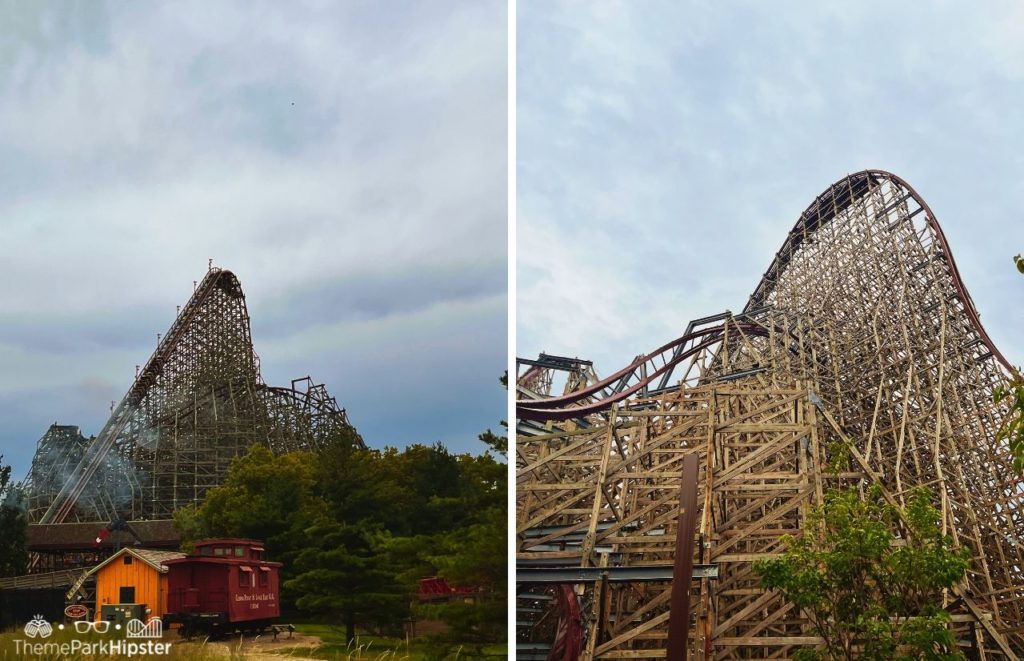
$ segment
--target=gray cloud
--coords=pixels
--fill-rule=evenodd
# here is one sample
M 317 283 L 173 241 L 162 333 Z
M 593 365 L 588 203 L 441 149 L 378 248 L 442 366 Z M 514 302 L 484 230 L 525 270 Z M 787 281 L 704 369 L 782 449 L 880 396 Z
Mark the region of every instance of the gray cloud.
M 60 395 L 91 379 L 126 389 L 137 365 L 144 362 L 211 259 L 238 274 L 247 293 L 257 347 L 271 383 L 310 373 L 340 397 L 371 444 L 442 439 L 458 450 L 481 450 L 466 430 L 490 427 L 505 413 L 496 379 L 505 363 L 504 301 L 506 238 L 506 24 L 504 3 L 351 5 L 331 3 L 177 3 L 164 5 L 0 2 L 4 39 L 0 39 L 0 257 L 5 285 L 0 291 L 0 415 L 0 452 L 39 437 L 54 417 L 94 434 L 107 412 L 65 403 Z M 359 383 L 355 392 L 385 392 L 411 363 L 386 344 L 420 342 L 422 315 L 434 315 L 436 340 L 422 340 L 421 349 L 441 364 L 469 353 L 476 361 L 476 370 L 410 369 L 401 382 L 408 425 L 371 398 L 341 397 L 341 384 Z M 456 347 L 440 339 L 462 335 L 456 324 L 486 329 Z M 432 398 L 440 389 L 477 406 L 439 406 Z M 379 357 L 373 365 L 345 357 L 352 346 Z
M 1024 361 L 1024 310 L 1014 305 L 1024 285 L 1010 258 L 1024 247 L 1024 225 L 1016 221 L 1024 186 L 1020 112 L 1024 51 L 1019 31 L 1022 8 L 1011 2 L 996 3 L 988 12 L 967 12 L 957 3 L 940 3 L 927 13 L 882 3 L 791 8 L 752 3 L 603 3 L 596 5 L 526 1 L 518 5 L 518 354 L 531 355 L 541 350 L 590 357 L 605 375 L 677 335 L 691 318 L 742 307 L 800 212 L 833 181 L 863 168 L 883 168 L 901 175 L 924 196 L 942 223 L 963 276 L 990 334 L 1012 361 Z
M 386 272 L 354 274 L 342 280 L 327 279 L 310 282 L 302 287 L 285 291 L 264 302 L 255 312 L 254 327 L 261 336 L 278 337 L 305 325 L 379 319 L 399 314 L 411 314 L 440 304 L 477 301 L 481 299 L 504 296 L 507 290 L 507 274 L 496 269 L 493 263 L 478 263 L 452 268 L 442 264 L 434 268 L 410 270 L 399 266 Z
M 58 311 L 41 315 L 24 315 L 0 314 L 0 345 L 13 350 L 46 354 L 67 355 L 99 350 L 136 349 L 141 354 L 156 347 L 155 332 L 163 332 L 165 326 L 169 326 L 174 314 L 163 314 L 152 306 L 141 306 L 137 308 L 118 308 L 103 316 L 84 313 L 62 313 Z

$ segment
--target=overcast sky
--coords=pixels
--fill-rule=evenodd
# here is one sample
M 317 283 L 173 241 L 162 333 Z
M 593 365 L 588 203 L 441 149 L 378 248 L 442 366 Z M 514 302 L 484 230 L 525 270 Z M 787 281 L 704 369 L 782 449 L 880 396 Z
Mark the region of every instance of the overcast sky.
M 443 441 L 454 451 L 483 451 L 475 436 L 505 416 L 505 392 L 497 381 L 505 367 L 507 337 L 506 228 L 506 7 L 501 1 L 349 3 L 315 2 L 36 3 L 0 0 L 0 366 L 0 450 L 20 478 L 26 472 L 36 442 L 51 423 L 80 424 L 87 435 L 96 433 L 143 363 L 207 269 L 207 260 L 237 273 L 247 297 L 254 339 L 266 382 L 281 386 L 307 374 L 326 384 L 371 446 Z
M 607 375 L 682 333 L 689 320 L 727 310 L 740 311 L 800 213 L 827 187 L 847 174 L 869 168 L 886 169 L 906 179 L 930 205 L 946 233 L 961 274 L 991 337 L 1013 364 L 1024 363 L 1024 278 L 1015 271 L 1012 256 L 1024 250 L 1024 6 L 1016 2 L 986 3 L 984 12 L 967 3 L 891 3 L 635 2 L 578 3 L 520 0 L 518 7 L 518 98 L 517 353 L 528 358 L 544 351 L 593 359 L 599 374 Z

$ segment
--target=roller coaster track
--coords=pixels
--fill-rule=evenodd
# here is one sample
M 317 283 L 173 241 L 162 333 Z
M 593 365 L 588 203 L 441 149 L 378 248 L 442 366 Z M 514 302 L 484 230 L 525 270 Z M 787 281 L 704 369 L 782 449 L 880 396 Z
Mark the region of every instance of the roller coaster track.
M 237 279 L 230 271 L 210 269 L 186 305 L 181 311 L 150 357 L 97 436 L 87 449 L 85 455 L 73 474 L 73 478 L 65 483 L 50 506 L 40 519 L 39 523 L 61 523 L 66 519 L 88 481 L 93 477 L 117 439 L 131 419 L 132 410 L 137 406 L 161 373 L 167 358 L 214 289 L 218 287 L 229 291 L 236 296 L 241 296 L 241 289 Z
M 921 484 L 932 489 L 945 533 L 971 554 L 971 568 L 948 602 L 959 646 L 975 658 L 1013 659 L 1024 652 L 1024 484 L 999 433 L 1007 410 L 992 401 L 992 390 L 1017 373 L 985 331 L 937 219 L 918 193 L 895 174 L 870 169 L 842 178 L 823 192 L 800 215 L 740 313 L 721 313 L 692 322 L 683 334 L 605 378 L 576 383 L 555 397 L 532 390 L 531 384 L 552 382 L 531 360 L 517 381 L 517 561 L 522 566 L 629 567 L 672 562 L 679 549 L 692 549 L 695 563 L 715 563 L 719 581 L 692 583 L 689 613 L 672 613 L 672 584 L 639 583 L 625 588 L 609 582 L 575 586 L 585 630 L 578 648 L 563 658 L 663 658 L 669 639 L 689 630 L 688 653 L 702 659 L 785 658 L 800 646 L 817 644 L 806 620 L 776 594 L 763 592 L 749 563 L 780 552 L 785 534 L 799 535 L 809 510 L 821 503 L 826 489 L 879 483 L 888 501 L 901 509 L 908 490 Z M 682 508 L 680 461 L 696 453 L 700 462 L 697 536 L 687 541 L 675 522 Z M 523 649 L 534 649 L 538 622 L 565 622 L 567 613 L 543 612 L 540 587 L 520 587 L 541 619 L 522 618 L 518 631 Z M 676 576 L 677 591 L 689 582 Z
M 628 399 L 638 394 L 647 395 L 644 390 L 657 380 L 662 382 L 671 375 L 675 367 L 703 351 L 718 345 L 727 331 L 727 325 L 720 324 L 691 331 L 650 353 L 639 357 L 626 367 L 605 378 L 565 395 L 536 400 L 521 400 L 517 405 L 517 414 L 520 419 L 537 421 L 550 420 L 563 420 L 575 417 L 581 417 L 606 410 L 612 405 Z M 756 335 L 766 335 L 769 331 L 758 323 L 741 321 L 732 326 L 735 331 Z M 725 319 L 726 315 L 707 318 L 715 322 Z
M 882 213 L 887 214 L 911 200 L 917 207 L 896 222 L 908 221 L 921 213 L 932 235 L 952 287 L 962 304 L 962 311 L 981 342 L 1008 373 L 1016 373 L 1016 369 L 1007 361 L 985 331 L 973 302 L 962 280 L 945 236 L 936 218 L 920 195 L 898 176 L 881 170 L 867 170 L 849 176 L 828 187 L 801 215 L 751 296 L 739 319 L 758 312 L 765 304 L 776 283 L 795 253 L 805 241 L 812 240 L 815 232 L 847 209 L 883 180 L 899 186 L 904 190 Z M 562 396 L 549 397 L 541 399 L 525 398 L 517 400 L 517 417 L 526 420 L 561 420 L 589 415 L 604 410 L 639 393 L 644 393 L 657 381 L 656 391 L 667 387 L 673 369 L 697 353 L 715 344 L 715 337 L 721 335 L 722 326 L 693 329 L 711 321 L 722 321 L 728 314 L 721 314 L 693 321 L 683 335 L 651 352 L 640 356 L 627 366 L 600 381 Z M 748 332 L 758 332 L 756 324 L 747 325 Z
M 211 267 L 195 290 L 102 428 L 67 476 L 55 467 L 55 461 L 69 447 L 67 428 L 53 428 L 41 441 L 27 481 L 31 521 L 43 524 L 66 522 L 74 514 L 79 519 L 107 521 L 126 515 L 145 518 L 168 517 L 175 507 L 200 500 L 203 492 L 221 481 L 231 459 L 253 442 L 264 442 L 275 452 L 318 447 L 341 427 L 350 427 L 345 412 L 320 384 L 314 384 L 309 377 L 292 381 L 291 387 L 269 387 L 261 378 L 258 357 L 252 349 L 250 322 L 241 285 L 232 272 Z
M 939 246 L 934 254 L 942 261 L 952 287 L 962 304 L 962 311 L 969 321 L 972 328 L 988 349 L 1008 372 L 1016 372 L 1015 368 L 1006 360 L 985 331 L 975 306 L 961 277 L 944 233 L 937 219 L 925 201 L 913 188 L 897 175 L 881 170 L 867 170 L 852 175 L 834 184 L 817 198 L 802 214 L 747 303 L 745 311 L 761 306 L 765 303 L 795 252 L 805 240 L 813 238 L 813 234 L 883 182 L 889 182 L 900 191 L 878 215 L 888 215 L 909 202 L 914 205 L 905 215 L 894 218 L 893 223 L 903 223 L 922 213 L 928 230 L 928 238 Z

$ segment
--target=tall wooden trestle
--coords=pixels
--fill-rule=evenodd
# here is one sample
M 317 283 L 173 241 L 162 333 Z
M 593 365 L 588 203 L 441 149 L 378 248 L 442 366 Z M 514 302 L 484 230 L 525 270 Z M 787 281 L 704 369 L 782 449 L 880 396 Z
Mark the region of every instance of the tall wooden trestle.
M 319 448 L 351 427 L 345 412 L 325 388 L 308 377 L 293 380 L 289 388 L 266 385 L 252 343 L 250 319 L 240 281 L 231 271 L 211 267 L 166 333 L 159 337 L 158 345 L 96 437 L 87 440 L 75 426 L 52 426 L 40 441 L 25 484 L 29 518 L 32 524 L 57 524 L 76 521 L 167 520 L 179 507 L 201 503 L 208 490 L 222 483 L 233 460 L 259 443 L 276 454 Z
M 699 462 L 694 564 L 717 566 L 718 578 L 693 578 L 686 627 L 689 659 L 789 658 L 797 648 L 817 642 L 806 618 L 778 594 L 762 590 L 750 563 L 782 551 L 781 536 L 800 533 L 809 511 L 829 488 L 881 484 L 888 499 L 901 507 L 910 488 L 925 484 L 935 493 L 945 532 L 972 553 L 968 576 L 947 596 L 955 633 L 967 658 L 1002 659 L 1024 655 L 1024 488 L 1004 442 L 995 439 L 1006 411 L 992 402 L 992 388 L 1006 381 L 1010 368 L 983 330 L 939 227 L 928 207 L 906 183 L 889 173 L 870 171 L 849 176 L 829 188 L 803 213 L 742 313 L 717 315 L 692 323 L 684 336 L 602 381 L 571 375 L 569 392 L 556 396 L 530 386 L 554 382 L 534 364 L 518 375 L 516 460 L 517 564 L 521 567 L 607 567 L 609 577 L 620 567 L 672 564 L 676 546 L 684 456 L 697 454 Z M 519 584 L 517 641 L 522 657 L 664 659 L 669 635 L 671 581 L 622 582 L 605 579 L 574 585 L 575 609 L 565 609 L 566 596 L 539 585 Z M 545 646 L 558 636 L 554 652 Z

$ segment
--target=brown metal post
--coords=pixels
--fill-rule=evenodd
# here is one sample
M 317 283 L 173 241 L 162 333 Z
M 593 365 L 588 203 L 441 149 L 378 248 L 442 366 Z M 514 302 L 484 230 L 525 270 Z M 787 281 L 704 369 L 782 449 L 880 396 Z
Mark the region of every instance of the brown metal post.
M 682 478 L 671 596 L 667 657 L 669 661 L 685 661 L 687 657 L 690 604 L 690 592 L 692 581 L 694 544 L 697 516 L 697 486 L 699 461 L 697 452 L 693 452 L 685 457 L 683 463 Z

